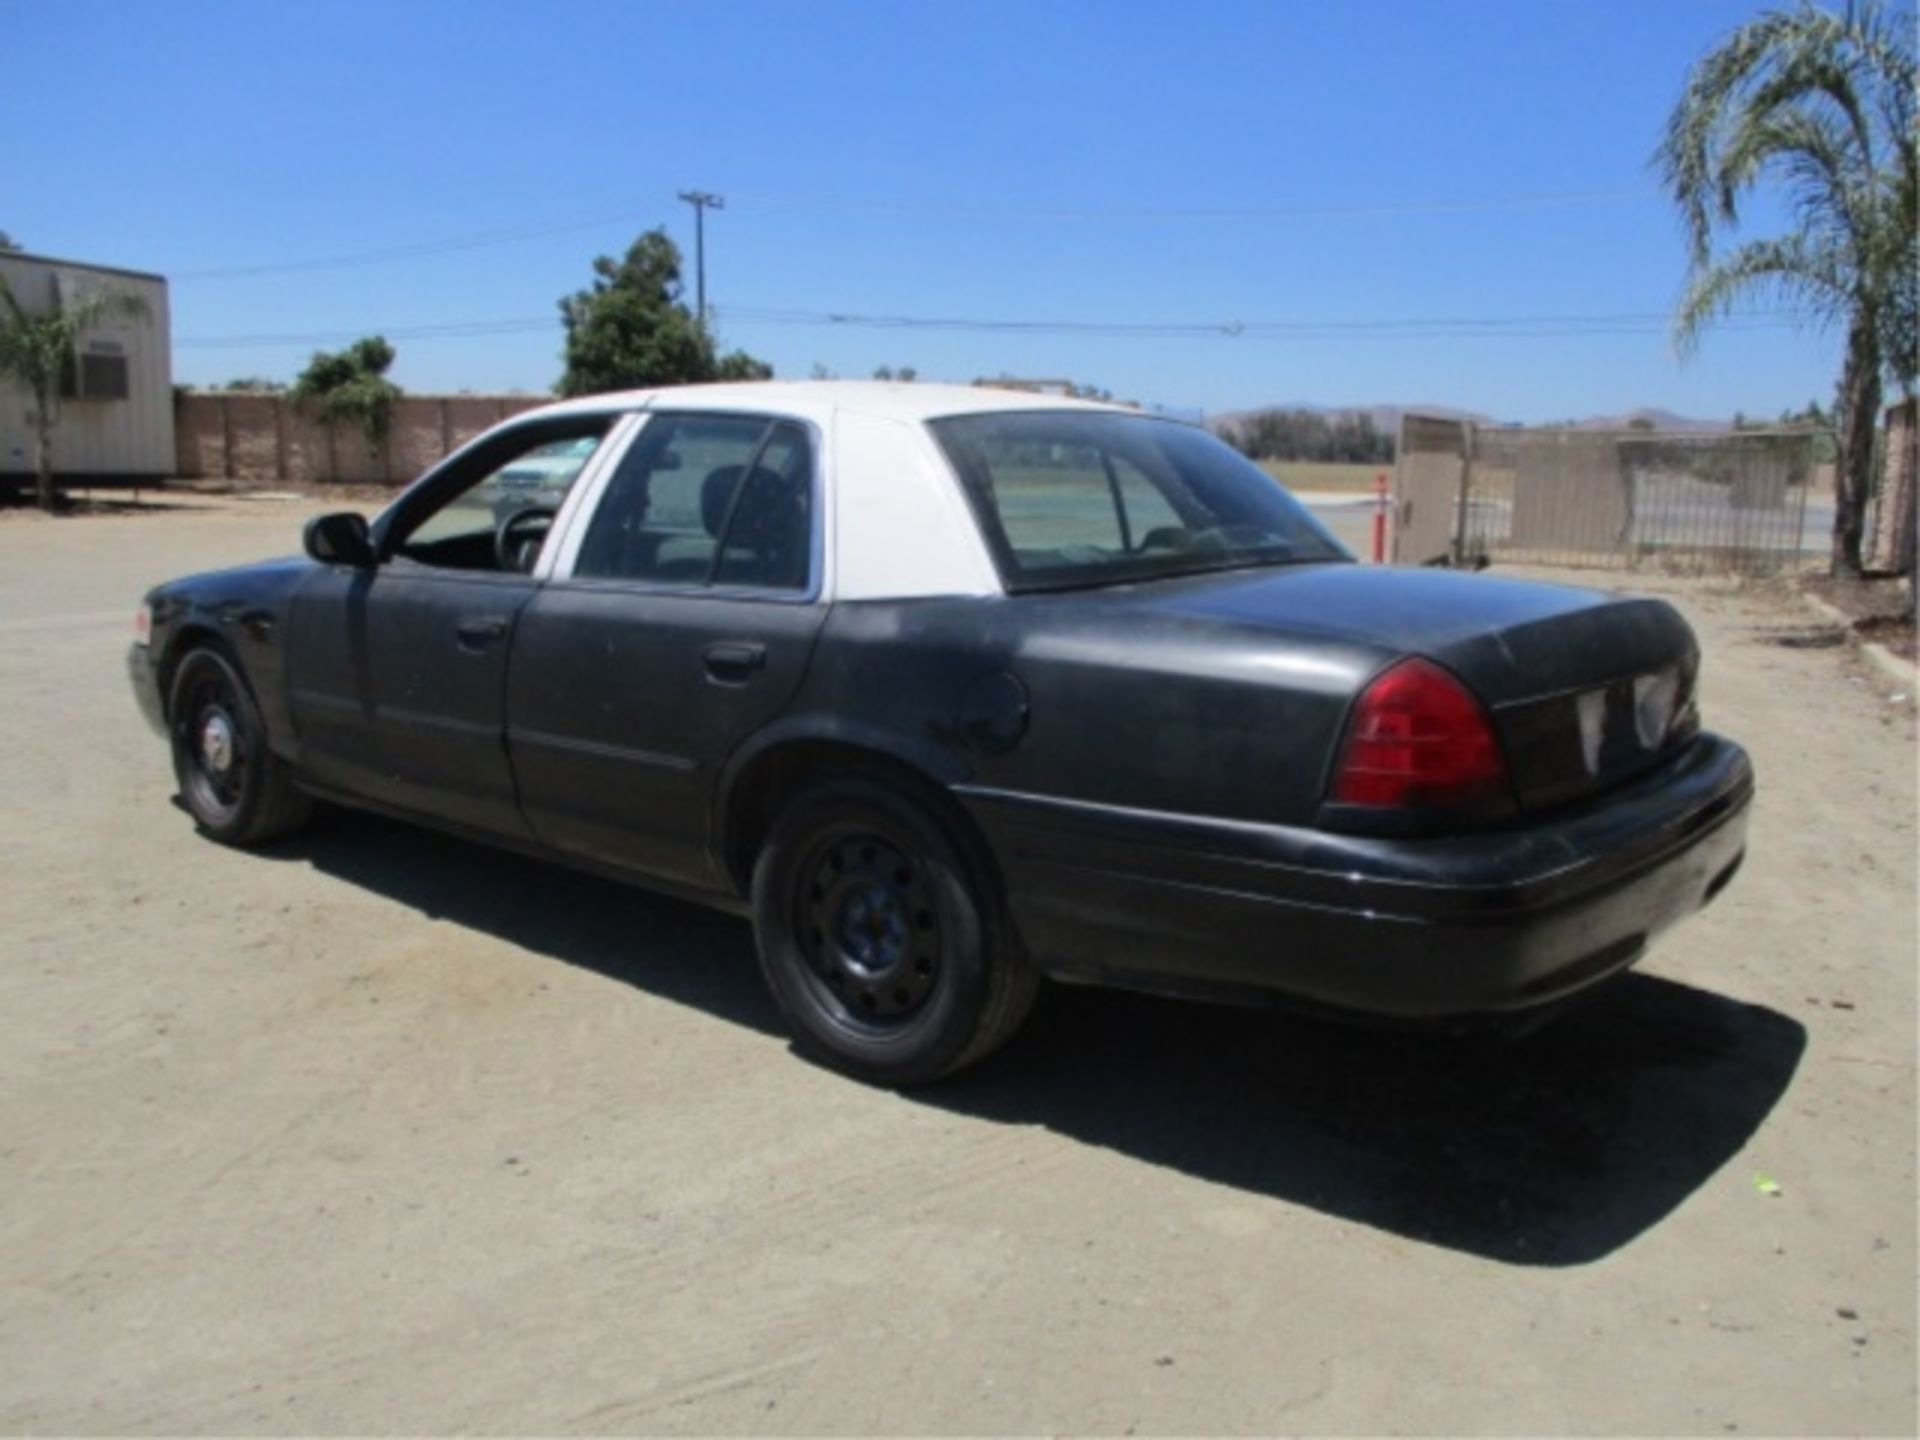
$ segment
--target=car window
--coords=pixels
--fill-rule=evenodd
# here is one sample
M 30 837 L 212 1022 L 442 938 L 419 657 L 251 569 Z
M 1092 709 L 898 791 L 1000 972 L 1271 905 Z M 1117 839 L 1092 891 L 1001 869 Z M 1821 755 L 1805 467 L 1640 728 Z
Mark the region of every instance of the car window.
M 504 522 L 521 515 L 519 542 L 513 548 L 514 569 L 530 569 L 546 524 L 560 507 L 611 426 L 610 416 L 574 422 L 573 428 L 587 427 L 589 433 L 554 435 L 551 427 L 535 427 L 519 437 L 510 432 L 467 460 L 472 472 L 440 504 L 413 518 L 395 545 L 396 553 L 414 561 L 446 568 L 500 569 L 498 533 Z
M 1182 523 L 1179 513 L 1145 473 L 1123 456 L 1110 456 L 1132 537 L 1137 540 L 1166 527 L 1179 528 Z
M 1097 451 L 1088 445 L 1014 444 L 995 447 L 994 493 L 1001 525 L 1015 548 L 1069 551 L 1079 547 L 1119 547 L 1123 542 L 1124 510 L 1118 505 Z
M 1241 566 L 1350 559 L 1348 552 L 1274 481 L 1214 437 L 1188 426 L 1144 416 L 1111 412 L 1032 411 L 950 417 L 929 425 L 957 472 L 1006 584 L 1013 590 L 1112 583 Z
M 598 503 L 572 571 L 579 578 L 639 581 L 655 585 L 722 586 L 798 591 L 807 588 L 811 557 L 812 454 L 805 430 L 793 422 L 750 416 L 655 414 L 632 443 Z
M 998 449 L 993 490 L 999 521 L 1012 547 L 1022 552 L 1127 552 L 1149 532 L 1181 524 L 1178 514 L 1139 467 L 1125 457 L 1092 445 L 1017 441 Z

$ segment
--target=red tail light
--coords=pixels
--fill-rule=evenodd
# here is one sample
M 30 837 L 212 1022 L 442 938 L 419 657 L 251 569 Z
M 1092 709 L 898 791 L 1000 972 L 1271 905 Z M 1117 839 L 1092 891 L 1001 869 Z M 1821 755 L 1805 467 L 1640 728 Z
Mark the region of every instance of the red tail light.
M 1506 795 L 1509 783 L 1507 766 L 1487 712 L 1476 697 L 1452 674 L 1430 661 L 1414 658 L 1399 662 L 1373 681 L 1356 703 L 1329 797 L 1334 803 L 1379 808 L 1452 807 Z

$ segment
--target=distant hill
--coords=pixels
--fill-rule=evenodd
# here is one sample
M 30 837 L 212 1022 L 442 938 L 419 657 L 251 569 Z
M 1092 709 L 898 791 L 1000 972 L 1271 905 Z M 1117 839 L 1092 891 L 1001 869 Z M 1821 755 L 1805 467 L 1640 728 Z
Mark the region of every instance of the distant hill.
M 1450 406 L 1421 404 L 1327 405 L 1302 402 L 1277 402 L 1272 405 L 1257 406 L 1231 411 L 1213 412 L 1208 415 L 1208 423 L 1218 429 L 1228 428 L 1240 421 L 1267 410 L 1302 411 L 1321 415 L 1332 421 L 1353 416 L 1367 416 L 1376 428 L 1390 435 L 1397 434 L 1401 414 L 1407 411 L 1471 420 L 1485 424 L 1494 423 L 1494 417 Z
M 1433 404 L 1386 404 L 1328 405 L 1299 402 L 1277 402 L 1272 405 L 1212 413 L 1207 420 L 1216 430 L 1229 428 L 1237 422 L 1268 409 L 1308 411 L 1331 419 L 1361 415 L 1369 417 L 1376 428 L 1390 435 L 1397 434 L 1401 415 L 1407 411 L 1473 421 L 1484 426 L 1503 423 L 1497 417 L 1452 406 Z M 1624 413 L 1592 416 L 1554 422 L 1592 430 L 1636 428 L 1633 422 L 1641 421 L 1662 432 L 1720 433 L 1731 429 L 1730 421 L 1699 419 L 1657 407 L 1641 407 Z
M 1649 423 L 1655 431 L 1671 432 L 1722 433 L 1731 430 L 1731 421 L 1703 419 L 1685 416 L 1657 407 L 1641 407 L 1622 414 L 1582 418 L 1573 422 L 1576 428 L 1601 430 L 1612 429 L 1646 428 Z

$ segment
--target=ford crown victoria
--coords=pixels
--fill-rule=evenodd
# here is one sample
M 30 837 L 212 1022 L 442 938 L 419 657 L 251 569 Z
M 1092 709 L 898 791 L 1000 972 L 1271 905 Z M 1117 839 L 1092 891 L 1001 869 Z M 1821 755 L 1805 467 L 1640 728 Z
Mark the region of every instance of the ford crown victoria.
M 211 839 L 254 846 L 296 830 L 317 798 L 382 811 L 751 915 L 764 975 L 803 1050 L 884 1084 L 926 1081 L 979 1059 L 1014 1032 L 1045 976 L 1228 999 L 1275 998 L 1330 1011 L 1443 1023 L 1541 1012 L 1630 965 L 1656 935 L 1718 894 L 1741 862 L 1753 775 L 1740 747 L 1699 727 L 1695 638 L 1668 604 L 1479 575 L 1362 566 L 1272 480 L 1200 429 L 1117 408 L 967 387 L 774 383 L 615 394 L 568 401 L 514 418 L 457 451 L 370 521 L 342 512 L 309 523 L 303 556 L 169 582 L 147 595 L 130 664 L 139 704 L 168 742 L 184 805 Z

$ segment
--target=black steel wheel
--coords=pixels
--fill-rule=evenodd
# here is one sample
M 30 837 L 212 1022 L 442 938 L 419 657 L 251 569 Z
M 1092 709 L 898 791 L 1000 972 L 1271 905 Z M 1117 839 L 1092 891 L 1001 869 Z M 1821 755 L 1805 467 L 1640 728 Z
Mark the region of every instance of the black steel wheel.
M 170 691 L 168 713 L 173 761 L 181 798 L 203 832 L 225 843 L 248 846 L 288 833 L 307 821 L 312 801 L 295 787 L 287 764 L 272 753 L 258 709 L 236 667 L 219 651 L 207 645 L 189 652 L 178 665 Z
M 939 972 L 942 928 L 937 922 L 941 901 L 930 880 L 930 868 L 917 865 L 884 837 L 857 822 L 820 834 L 803 863 L 801 883 L 796 889 L 794 927 L 813 983 L 825 990 L 819 999 L 840 1011 L 843 1023 L 883 1030 L 907 1025 L 932 995 Z
M 848 777 L 805 790 L 776 820 L 753 873 L 754 913 L 762 970 L 802 1049 L 842 1070 L 886 1084 L 907 1084 L 939 1078 L 980 1058 L 1009 1037 L 1032 1004 L 1038 979 L 1016 943 L 986 869 L 927 796 L 876 779 Z

